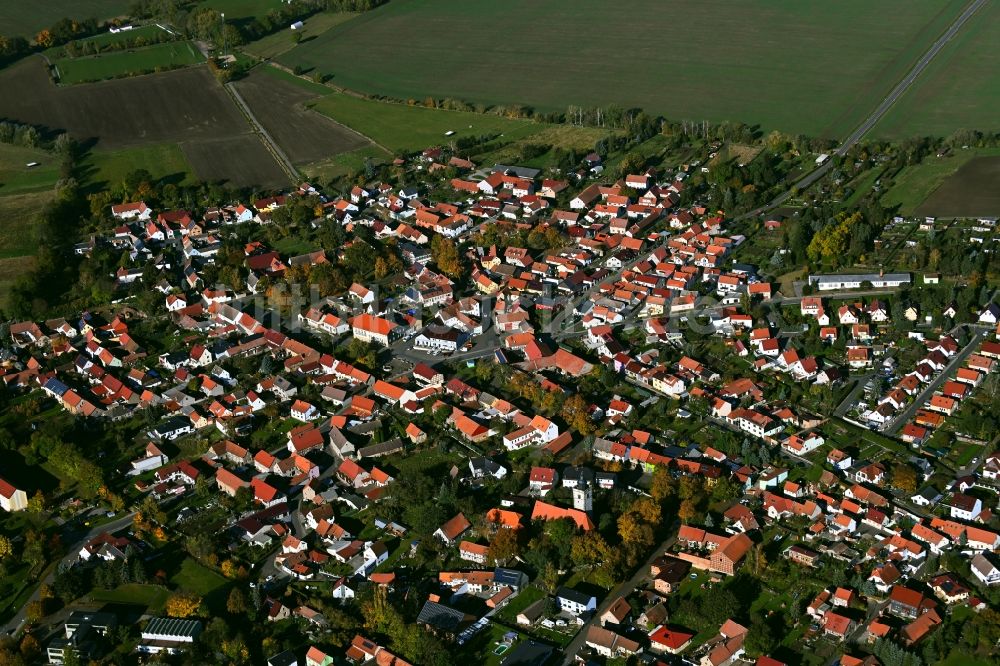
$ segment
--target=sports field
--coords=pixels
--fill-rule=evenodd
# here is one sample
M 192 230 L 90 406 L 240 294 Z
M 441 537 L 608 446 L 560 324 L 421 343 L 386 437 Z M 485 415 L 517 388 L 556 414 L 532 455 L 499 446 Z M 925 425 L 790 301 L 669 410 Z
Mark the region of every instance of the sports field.
M 38 31 L 52 25 L 62 18 L 69 18 L 80 20 L 91 18 L 103 20 L 127 14 L 129 6 L 133 4 L 132 0 L 45 0 L 41 2 L 32 2 L 28 0 L 3 0 L 0 4 L 0 23 L 3 27 L 2 34 L 9 36 L 22 36 L 32 39 Z
M 166 70 L 204 62 L 204 57 L 191 42 L 178 41 L 159 44 L 141 48 L 76 58 L 65 58 L 51 62 L 58 73 L 59 83 L 66 84 L 93 82 Z
M 505 1 L 395 0 L 387 5 L 334 28 L 278 57 L 280 63 L 330 75 L 337 86 L 401 98 L 450 97 L 488 104 L 524 103 L 543 109 L 564 110 L 568 104 L 639 106 L 672 118 L 743 121 L 793 133 L 841 137 L 866 116 L 964 7 L 966 0 L 741 0 L 624 0 L 612 3 L 605 0 L 511 0 Z
M 1000 33 L 1000 4 L 992 2 L 986 4 L 952 42 L 948 44 L 896 106 L 890 111 L 876 128 L 878 134 L 892 138 L 920 135 L 935 135 L 946 136 L 958 129 L 975 129 L 985 131 L 1000 131 L 1000 76 L 1000 51 L 997 47 L 997 38 Z

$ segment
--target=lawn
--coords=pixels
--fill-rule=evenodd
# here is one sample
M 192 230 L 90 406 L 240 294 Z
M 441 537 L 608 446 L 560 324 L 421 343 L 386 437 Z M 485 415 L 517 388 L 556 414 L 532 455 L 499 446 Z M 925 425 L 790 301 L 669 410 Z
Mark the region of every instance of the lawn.
M 352 19 L 359 14 L 350 12 L 322 12 L 305 19 L 303 29 L 294 33 L 287 29 L 276 32 L 241 47 L 243 51 L 262 59 L 268 59 L 275 58 L 289 51 L 298 45 L 293 34 L 302 34 L 301 40 L 306 44 L 317 38 L 328 30 Z
M 44 150 L 6 144 L 0 144 L 0 197 L 6 197 L 10 195 L 51 189 L 60 176 L 60 161 L 58 157 Z M 28 168 L 27 164 L 37 162 L 38 166 Z
M 127 174 L 138 169 L 145 169 L 156 179 L 178 184 L 184 183 L 189 184 L 194 182 L 192 170 L 180 146 L 174 143 L 164 143 L 117 150 L 91 150 L 82 158 L 81 169 L 85 176 L 85 181 L 89 189 L 100 189 L 120 183 Z
M 1000 68 L 1000 52 L 996 47 L 996 36 L 1000 30 L 1000 4 L 989 2 L 981 9 L 928 67 L 919 79 L 885 116 L 876 128 L 876 134 L 892 138 L 920 135 L 948 135 L 958 129 L 976 129 L 990 132 L 1000 129 L 1000 117 L 995 111 L 1000 102 L 1000 83 L 995 74 Z
M 892 187 L 886 190 L 881 203 L 890 208 L 898 206 L 898 214 L 905 216 L 915 215 L 927 198 L 963 166 L 976 157 L 1000 155 L 1000 149 L 983 149 L 972 148 L 964 150 L 959 149 L 944 157 L 929 156 L 919 164 L 904 167 L 893 180 Z
M 226 585 L 228 581 L 222 576 L 187 557 L 183 562 L 178 572 L 171 577 L 170 582 L 179 588 L 204 597 Z
M 966 4 L 965 0 L 843 0 L 839 2 L 802 2 L 798 0 L 704 0 L 698 3 L 679 0 L 578 0 L 570 11 L 558 0 L 514 0 L 502 3 L 473 2 L 456 4 L 450 0 L 397 0 L 334 28 L 278 57 L 282 64 L 328 74 L 337 86 L 404 99 L 453 98 L 490 105 L 523 103 L 545 110 L 565 110 L 567 105 L 640 107 L 678 119 L 745 122 L 795 133 L 839 137 L 853 129 L 908 70 Z
M 539 588 L 533 586 L 529 586 L 522 589 L 523 590 L 496 614 L 498 619 L 512 625 L 516 623 L 516 616 L 533 603 L 545 597 L 545 592 Z
M 0 25 L 3 25 L 3 34 L 9 36 L 23 36 L 27 38 L 33 38 L 37 31 L 52 25 L 61 19 L 67 17 L 79 20 L 90 18 L 102 20 L 126 14 L 134 0 L 47 0 L 43 2 L 29 2 L 21 0 L 6 0 L 0 4 Z
M 136 604 L 145 606 L 148 612 L 155 615 L 161 613 L 169 595 L 169 591 L 159 585 L 133 584 L 124 584 L 112 590 L 96 588 L 88 595 L 88 601 L 100 603 L 125 604 Z
M 52 64 L 58 73 L 58 81 L 63 84 L 83 83 L 143 74 L 197 64 L 204 61 L 203 56 L 191 42 L 180 41 L 164 43 L 142 48 L 108 53 L 92 56 L 54 60 Z
M 405 152 L 420 150 L 464 137 L 474 137 L 499 133 L 509 140 L 523 139 L 549 126 L 529 121 L 503 118 L 499 116 L 412 106 L 374 101 L 339 93 L 334 93 L 309 105 L 313 109 L 366 136 L 390 151 Z M 445 137 L 448 131 L 454 132 L 453 136 Z

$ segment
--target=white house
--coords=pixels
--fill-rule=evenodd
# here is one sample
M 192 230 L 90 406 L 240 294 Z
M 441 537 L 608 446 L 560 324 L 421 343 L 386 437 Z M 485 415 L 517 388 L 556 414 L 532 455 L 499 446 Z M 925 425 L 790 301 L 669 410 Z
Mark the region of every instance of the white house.
M 302 400 L 296 400 L 292 405 L 290 409 L 290 416 L 295 419 L 305 422 L 311 421 L 319 416 L 319 411 L 314 405 Z
M 546 444 L 556 439 L 559 435 L 559 430 L 556 424 L 540 415 L 536 415 L 530 422 L 529 427 L 536 431 L 538 438 L 542 444 Z
M 0 507 L 9 512 L 21 511 L 27 509 L 27 496 L 24 490 L 18 489 L 0 477 Z
M 1000 305 L 994 303 L 990 303 L 980 312 L 978 322 L 984 324 L 995 325 L 1000 319 Z
M 982 501 L 978 498 L 962 494 L 955 494 L 947 503 L 950 510 L 950 516 L 961 520 L 970 521 L 976 520 L 983 510 Z
M 594 595 L 585 593 L 566 587 L 560 587 L 556 594 L 556 603 L 557 607 L 561 612 L 565 612 L 574 616 L 579 616 L 585 613 L 596 611 L 597 605 L 597 600 Z
M 974 576 L 984 584 L 990 586 L 1000 584 L 1000 567 L 995 562 L 994 556 L 983 553 L 977 553 L 970 562 L 970 568 Z

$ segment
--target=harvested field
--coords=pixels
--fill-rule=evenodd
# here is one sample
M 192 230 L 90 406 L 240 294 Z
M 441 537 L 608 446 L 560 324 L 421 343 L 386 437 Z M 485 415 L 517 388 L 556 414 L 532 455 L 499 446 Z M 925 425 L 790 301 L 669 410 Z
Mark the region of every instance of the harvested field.
M 293 163 L 299 165 L 327 159 L 335 155 L 360 149 L 371 144 L 367 139 L 315 111 L 303 107 L 304 103 L 318 98 L 317 91 L 269 74 L 265 70 L 257 69 L 246 78 L 237 82 L 235 86 L 260 123 Z
M 186 142 L 180 145 L 187 160 L 199 180 L 210 181 L 224 181 L 228 184 L 238 186 L 280 187 L 288 185 L 288 178 L 262 142 L 253 133 L 235 136 Z
M 248 125 L 206 66 L 165 73 L 78 86 L 57 87 L 49 80 L 44 63 L 40 58 L 30 58 L 25 61 L 0 72 L 0 88 L 21 91 L 20 95 L 6 95 L 0 98 L 0 117 L 16 121 L 44 126 L 56 131 L 65 130 L 78 139 L 96 138 L 100 148 L 112 148 L 154 141 L 193 140 L 250 131 Z
M 1000 215 L 1000 157 L 979 157 L 969 161 L 951 176 L 920 205 L 917 210 L 917 216 L 956 217 L 994 217 Z
M 503 2 L 436 0 L 397 0 L 336 27 L 277 57 L 282 64 L 331 75 L 336 85 L 365 92 L 421 100 L 428 96 L 489 104 L 525 103 L 542 109 L 563 111 L 570 104 L 636 106 L 677 119 L 745 122 L 792 133 L 840 137 L 850 132 L 894 86 L 968 3 L 964 0 L 839 0 L 833 2 L 790 0 L 620 0 L 578 0 L 571 5 L 555 0 L 510 0 Z
M 180 145 L 199 178 L 243 186 L 284 184 L 286 179 L 274 180 L 273 174 L 281 172 L 279 166 L 253 133 L 249 124 L 206 66 L 199 66 L 166 73 L 73 86 L 57 87 L 49 80 L 44 63 L 40 58 L 30 58 L 0 72 L 0 87 L 24 93 L 0 97 L 0 118 L 41 126 L 53 132 L 66 131 L 79 140 L 94 140 L 96 150 L 110 151 L 171 143 Z M 215 159 L 205 145 L 225 146 Z M 247 174 L 267 174 L 264 180 L 247 180 Z M 242 163 L 246 159 L 255 160 L 252 164 Z M 190 155 L 199 155 L 196 163 Z

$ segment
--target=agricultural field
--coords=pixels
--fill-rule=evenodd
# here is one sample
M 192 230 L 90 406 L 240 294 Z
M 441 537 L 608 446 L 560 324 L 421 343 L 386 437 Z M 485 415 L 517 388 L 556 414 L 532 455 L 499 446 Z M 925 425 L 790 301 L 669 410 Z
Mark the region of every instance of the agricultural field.
M 192 65 L 204 62 L 204 57 L 190 41 L 176 41 L 140 48 L 75 58 L 66 58 L 53 61 L 58 81 L 63 84 L 70 84 L 91 82 L 150 73 Z
M 557 0 L 515 0 L 503 3 L 455 3 L 448 0 L 395 0 L 389 4 L 333 28 L 277 57 L 282 64 L 333 76 L 332 82 L 345 88 L 400 98 L 451 97 L 484 104 L 525 103 L 544 110 L 564 110 L 568 104 L 638 106 L 673 118 L 742 121 L 792 133 L 837 137 L 845 135 L 871 110 L 872 102 L 888 92 L 965 5 L 964 0 L 847 0 L 832 2 L 705 0 L 701 2 L 638 0 L 610 3 L 600 0 L 579 0 L 571 13 Z
M 886 115 L 875 129 L 877 134 L 890 138 L 937 135 L 947 136 L 959 129 L 974 129 L 984 131 L 1000 131 L 1000 115 L 995 111 L 1000 103 L 1000 82 L 995 74 L 1000 68 L 1000 52 L 996 47 L 996 37 L 1000 30 L 1000 5 L 991 2 L 986 4 L 955 38 L 948 44 L 909 90 Z
M 275 188 L 288 185 L 288 178 L 263 143 L 254 134 L 247 134 L 185 142 L 181 144 L 184 155 L 199 180 L 212 182 L 223 181 L 230 186 L 249 187 Z
M 929 156 L 919 164 L 904 167 L 893 179 L 892 185 L 883 196 L 882 203 L 888 207 L 896 207 L 896 213 L 905 216 L 923 214 L 922 205 L 932 194 L 969 162 L 978 157 L 1000 156 L 1000 149 L 983 149 L 972 148 L 963 150 L 956 150 L 943 157 Z M 993 185 L 1000 188 L 1000 180 Z
M 52 25 L 61 19 L 67 17 L 79 20 L 91 18 L 103 20 L 127 14 L 129 7 L 133 4 L 132 0 L 46 0 L 42 2 L 29 2 L 21 0 L 6 0 L 0 4 L 0 23 L 3 27 L 2 34 L 9 36 L 23 36 L 30 39 L 40 30 Z
M 0 98 L 0 116 L 19 122 L 44 126 L 56 131 L 63 130 L 81 140 L 97 137 L 100 148 L 116 148 L 140 143 L 199 139 L 248 131 L 248 124 L 205 66 L 150 76 L 110 81 L 87 85 L 59 87 L 52 85 L 41 58 L 29 58 L 0 72 L 0 88 L 21 91 L 20 95 L 6 95 Z
M 323 160 L 333 155 L 353 151 L 371 145 L 368 140 L 321 114 L 303 106 L 305 102 L 316 99 L 323 93 L 329 93 L 328 89 L 301 80 L 278 70 L 265 66 L 254 71 L 247 77 L 237 82 L 235 86 L 257 119 L 294 164 L 299 165 Z
M 307 105 L 371 139 L 388 150 L 395 152 L 409 152 L 444 143 L 453 139 L 500 133 L 509 140 L 524 138 L 541 131 L 546 125 L 530 121 L 508 119 L 493 115 L 435 109 L 374 101 L 340 93 L 334 93 Z M 450 138 L 444 135 L 449 131 L 455 132 Z
M 80 141 L 95 140 L 92 150 L 97 169 L 111 175 L 126 172 L 131 165 L 167 176 L 187 173 L 187 162 L 199 179 L 225 182 L 242 186 L 285 184 L 286 180 L 274 159 L 253 132 L 248 122 L 206 67 L 194 67 L 147 76 L 63 87 L 52 85 L 41 58 L 30 58 L 0 72 L 0 88 L 23 91 L 21 95 L 8 95 L 0 99 L 0 117 L 45 127 L 55 132 L 66 131 Z
M 978 217 L 997 216 L 1000 212 L 1000 157 L 976 157 L 961 167 L 927 198 L 917 209 L 917 215 L 951 218 L 956 217 Z

